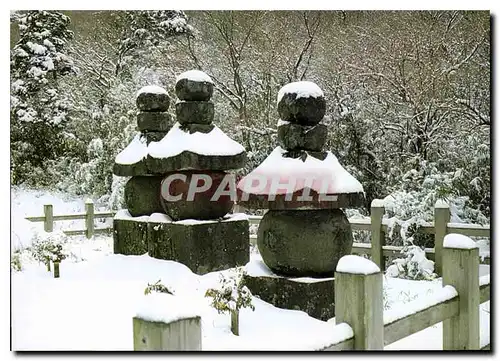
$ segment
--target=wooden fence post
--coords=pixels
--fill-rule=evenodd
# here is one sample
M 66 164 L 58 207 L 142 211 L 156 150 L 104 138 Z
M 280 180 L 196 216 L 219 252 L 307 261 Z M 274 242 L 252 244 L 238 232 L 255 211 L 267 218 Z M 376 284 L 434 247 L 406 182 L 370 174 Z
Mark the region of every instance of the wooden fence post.
M 86 238 L 89 239 L 94 235 L 94 205 L 93 201 L 89 200 L 85 203 L 86 216 L 85 220 L 86 230 Z
M 134 351 L 200 351 L 202 342 L 201 331 L 201 317 L 196 317 L 179 319 L 169 323 L 145 320 L 138 317 L 133 317 L 133 333 Z
M 466 236 L 455 234 L 450 234 L 445 237 L 443 253 L 443 285 L 450 285 L 454 287 L 458 293 L 459 299 L 459 314 L 449 319 L 443 321 L 443 350 L 478 350 L 480 345 L 480 330 L 479 311 L 480 298 L 479 287 L 479 251 L 475 242 Z
M 44 206 L 44 213 L 45 217 L 44 224 L 44 231 L 47 232 L 52 232 L 53 230 L 53 207 L 51 204 L 47 204 L 45 205 Z
M 383 200 L 374 199 L 371 204 L 371 251 L 372 261 L 379 266 L 382 271 L 385 269 L 385 260 L 383 254 L 383 247 L 385 239 L 385 235 L 382 229 L 382 220 L 385 210 Z
M 383 277 L 378 266 L 369 260 L 358 256 L 349 255 L 341 258 L 337 266 L 337 270 L 335 274 L 335 313 L 336 325 L 344 322 L 350 325 L 354 333 L 354 350 L 383 350 L 384 344 L 383 299 Z
M 450 220 L 450 212 L 449 205 L 445 202 L 441 200 L 438 200 L 435 205 L 435 209 L 434 213 L 435 217 L 434 221 L 435 231 L 435 242 L 434 246 L 435 252 L 435 272 L 439 275 L 443 275 L 443 265 L 442 254 L 443 244 L 444 238 L 447 232 L 447 225 Z

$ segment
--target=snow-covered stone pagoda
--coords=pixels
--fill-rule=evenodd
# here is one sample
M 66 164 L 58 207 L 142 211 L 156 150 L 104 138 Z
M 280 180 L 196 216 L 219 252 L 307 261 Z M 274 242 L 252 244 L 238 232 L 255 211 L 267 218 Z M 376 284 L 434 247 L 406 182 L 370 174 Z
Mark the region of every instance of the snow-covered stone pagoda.
M 125 200 L 127 209 L 118 212 L 114 220 L 114 252 L 124 254 L 141 254 L 148 252 L 152 257 L 177 261 L 186 264 L 194 273 L 204 273 L 245 264 L 249 260 L 248 233 L 248 221 L 244 215 L 229 215 L 235 199 L 228 192 L 213 198 L 222 182 L 227 182 L 229 171 L 242 168 L 247 160 L 244 148 L 225 134 L 212 122 L 214 117 L 214 104 L 210 100 L 213 93 L 212 79 L 202 71 L 190 70 L 178 76 L 175 89 L 178 100 L 176 104 L 176 121 L 173 125 L 168 112 L 170 98 L 165 90 L 155 86 L 143 87 L 137 94 L 137 104 L 139 111 L 137 117 L 139 133 L 125 149 L 117 155 L 113 169 L 115 174 L 121 176 L 131 176 L 125 187 Z M 200 180 L 209 187 L 198 186 Z
M 351 253 L 353 239 L 350 224 L 342 208 L 359 207 L 364 203 L 363 186 L 340 165 L 334 154 L 324 150 L 327 137 L 327 125 L 322 122 L 326 109 L 326 101 L 322 91 L 315 83 L 303 81 L 285 85 L 278 93 L 278 112 L 281 118 L 278 122 L 278 145 L 262 163 L 238 183 L 239 203 L 245 207 L 256 209 L 269 209 L 260 222 L 257 238 L 257 244 L 263 261 L 253 261 L 247 265 L 248 276 L 246 281 L 253 294 L 260 295 L 262 299 L 284 308 L 298 308 L 317 318 L 326 319 L 334 316 L 334 285 L 333 278 L 336 266 L 341 257 Z

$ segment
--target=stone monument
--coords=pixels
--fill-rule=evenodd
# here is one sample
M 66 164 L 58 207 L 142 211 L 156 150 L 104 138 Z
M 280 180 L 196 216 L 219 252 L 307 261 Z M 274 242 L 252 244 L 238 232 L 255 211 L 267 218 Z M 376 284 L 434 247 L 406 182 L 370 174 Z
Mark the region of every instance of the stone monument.
M 262 259 L 246 264 L 248 274 L 245 280 L 252 293 L 279 307 L 302 310 L 314 317 L 326 320 L 334 316 L 334 285 L 333 278 L 336 266 L 341 257 L 351 253 L 353 239 L 350 224 L 342 208 L 362 206 L 364 198 L 362 185 L 340 165 L 336 157 L 330 152 L 324 150 L 327 137 L 327 125 L 322 122 L 326 109 L 326 102 L 322 91 L 315 83 L 305 81 L 287 84 L 278 93 L 278 112 L 281 118 L 278 122 L 278 136 L 279 146 L 254 170 L 238 182 L 239 204 L 252 209 L 269 209 L 259 224 L 257 243 Z
M 175 105 L 177 122 L 173 123 L 167 112 L 170 100 L 166 91 L 158 87 L 144 87 L 138 93 L 136 102 L 139 109 L 137 117 L 139 133 L 125 149 L 116 156 L 113 172 L 120 176 L 132 176 L 125 186 L 125 198 L 127 209 L 118 212 L 114 220 L 114 253 L 133 255 L 148 253 L 152 257 L 181 262 L 198 274 L 244 265 L 249 259 L 249 248 L 248 219 L 242 214 L 228 215 L 235 201 L 234 180 L 229 171 L 242 168 L 246 160 L 246 154 L 244 148 L 226 135 L 212 122 L 214 117 L 214 104 L 210 100 L 213 93 L 212 79 L 202 71 L 190 70 L 178 76 L 175 88 L 176 94 L 179 99 Z

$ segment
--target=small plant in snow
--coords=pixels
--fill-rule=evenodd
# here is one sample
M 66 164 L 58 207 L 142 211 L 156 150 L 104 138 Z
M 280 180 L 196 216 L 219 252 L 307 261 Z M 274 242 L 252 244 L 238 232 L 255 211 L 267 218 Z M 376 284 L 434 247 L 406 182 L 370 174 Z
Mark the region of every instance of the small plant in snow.
M 402 252 L 405 256 L 405 258 L 399 258 L 394 260 L 392 265 L 387 268 L 386 273 L 387 276 L 415 280 L 433 280 L 437 276 L 434 272 L 434 262 L 426 258 L 425 251 L 419 247 L 414 245 L 411 245 L 403 248 Z
M 54 262 L 54 277 L 59 277 L 59 263 L 67 257 L 67 255 L 63 248 L 64 245 L 67 241 L 67 236 L 61 231 L 57 231 L 50 233 L 45 232 L 37 234 L 31 248 L 32 256 L 37 260 L 46 264 L 49 272 L 50 270 L 50 263 Z
M 244 285 L 243 278 L 244 273 L 240 268 L 236 273 L 228 278 L 224 277 L 221 273 L 219 287 L 216 289 L 208 289 L 206 292 L 205 297 L 211 297 L 212 301 L 211 305 L 220 313 L 224 313 L 229 312 L 231 315 L 231 330 L 234 335 L 239 335 L 239 309 L 248 307 L 253 311 L 256 309 L 252 303 L 252 296 L 248 288 Z
M 11 269 L 13 269 L 15 271 L 22 271 L 22 266 L 20 257 L 20 253 L 17 251 L 15 251 L 11 256 Z
M 159 280 L 153 284 L 148 284 L 144 291 L 144 294 L 147 295 L 153 292 L 161 293 L 165 293 L 173 295 L 173 291 L 172 293 L 166 286 L 161 283 L 161 279 Z

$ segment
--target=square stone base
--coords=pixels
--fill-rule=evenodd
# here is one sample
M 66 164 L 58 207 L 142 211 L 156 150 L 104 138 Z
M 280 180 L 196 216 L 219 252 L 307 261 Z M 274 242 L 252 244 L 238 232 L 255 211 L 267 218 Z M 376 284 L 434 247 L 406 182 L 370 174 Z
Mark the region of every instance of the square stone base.
M 249 227 L 248 220 L 235 220 L 230 219 L 219 221 L 200 221 L 190 220 L 168 223 L 162 223 L 148 222 L 148 252 L 151 257 L 168 260 L 172 260 L 182 263 L 191 269 L 194 273 L 201 274 L 245 265 L 249 260 Z
M 183 263 L 195 273 L 200 274 L 232 268 L 245 265 L 249 260 L 249 224 L 246 216 L 241 214 L 227 215 L 224 219 L 203 221 L 193 220 L 188 220 L 173 222 L 165 215 L 156 213 L 150 216 L 132 217 L 127 212 L 122 210 L 114 218 L 114 253 L 129 255 L 141 255 L 147 252 L 151 257 Z
M 142 218 L 145 220 L 121 219 L 113 219 L 113 236 L 114 244 L 113 250 L 115 254 L 134 255 L 141 255 L 147 253 L 147 217 L 134 217 L 137 219 Z
M 276 275 L 269 270 L 261 259 L 250 261 L 246 266 L 247 273 L 244 277 L 244 282 L 254 296 L 257 296 L 264 301 L 272 304 L 276 307 L 293 310 L 300 310 L 305 312 L 310 316 L 325 321 L 335 316 L 335 307 L 334 278 L 312 278 L 308 277 L 296 278 L 289 278 Z

